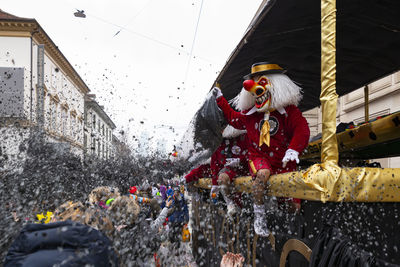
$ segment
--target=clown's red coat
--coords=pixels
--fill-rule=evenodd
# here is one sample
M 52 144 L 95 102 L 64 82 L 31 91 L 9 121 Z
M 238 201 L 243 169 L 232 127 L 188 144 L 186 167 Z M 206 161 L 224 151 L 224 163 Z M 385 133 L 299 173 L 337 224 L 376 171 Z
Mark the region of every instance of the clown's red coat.
M 210 164 L 202 164 L 196 168 L 191 170 L 185 177 L 186 182 L 189 183 L 198 181 L 201 178 L 210 177 L 212 174 L 210 166 Z
M 244 176 L 249 175 L 248 170 L 248 163 L 247 153 L 249 144 L 248 139 L 246 135 L 241 135 L 235 138 L 227 139 L 223 139 L 222 143 L 212 155 L 210 164 L 203 164 L 194 169 L 191 170 L 185 177 L 187 183 L 198 181 L 198 179 L 206 177 L 212 177 L 212 185 L 218 185 L 217 181 L 219 172 L 224 168 L 231 159 L 238 159 L 240 163 L 238 167 L 233 168 L 229 167 L 229 171 L 234 171 L 236 175 L 240 175 Z
M 297 107 L 293 105 L 288 106 L 283 109 L 274 111 L 270 113 L 269 121 L 270 125 L 270 146 L 263 144 L 259 146 L 260 131 L 264 120 L 264 113 L 254 112 L 250 111 L 245 114 L 238 112 L 231 108 L 226 99 L 222 96 L 217 99 L 217 104 L 222 110 L 229 124 L 238 129 L 246 129 L 249 140 L 248 156 L 249 160 L 255 160 L 259 158 L 267 159 L 271 165 L 271 174 L 282 173 L 296 170 L 296 162 L 292 161 L 288 162 L 286 168 L 282 168 L 282 160 L 287 149 L 293 149 L 301 154 L 308 144 L 310 133 L 307 121 L 302 115 L 301 111 Z
M 211 158 L 212 184 L 214 185 L 218 185 L 217 179 L 220 171 L 224 168 L 230 177 L 233 176 L 244 176 L 249 175 L 248 170 L 248 157 L 247 157 L 249 142 L 246 134 L 243 134 L 237 137 L 228 139 L 223 139 L 221 144 L 213 154 Z M 239 163 L 236 167 L 229 166 L 229 162 L 234 160 L 237 159 Z

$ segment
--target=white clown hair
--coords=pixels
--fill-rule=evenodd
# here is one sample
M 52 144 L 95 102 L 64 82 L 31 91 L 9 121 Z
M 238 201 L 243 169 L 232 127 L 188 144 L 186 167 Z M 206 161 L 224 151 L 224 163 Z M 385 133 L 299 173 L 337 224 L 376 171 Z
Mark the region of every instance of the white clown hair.
M 263 75 L 268 78 L 272 85 L 270 89 L 271 97 L 271 104 L 270 109 L 276 109 L 283 108 L 290 105 L 298 105 L 302 98 L 302 89 L 290 79 L 287 75 L 283 74 L 268 74 L 270 75 Z M 234 108 L 240 111 L 244 111 L 252 108 L 255 104 L 255 97 L 249 92 L 243 88 L 242 88 L 241 92 L 234 98 L 230 102 Z
M 248 131 L 244 130 L 240 130 L 233 127 L 231 125 L 227 125 L 225 129 L 224 129 L 222 133 L 222 137 L 227 139 L 231 139 L 246 133 Z

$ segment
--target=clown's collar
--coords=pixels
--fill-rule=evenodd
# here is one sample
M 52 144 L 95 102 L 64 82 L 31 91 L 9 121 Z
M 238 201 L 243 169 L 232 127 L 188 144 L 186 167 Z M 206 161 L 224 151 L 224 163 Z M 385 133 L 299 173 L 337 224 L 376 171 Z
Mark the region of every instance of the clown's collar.
M 256 106 L 252 106 L 254 107 L 252 108 L 248 111 L 247 112 L 243 112 L 242 114 L 247 115 L 251 115 L 256 112 L 257 112 L 257 110 Z M 286 110 L 282 107 L 276 109 L 279 113 L 283 115 L 284 114 L 286 114 Z

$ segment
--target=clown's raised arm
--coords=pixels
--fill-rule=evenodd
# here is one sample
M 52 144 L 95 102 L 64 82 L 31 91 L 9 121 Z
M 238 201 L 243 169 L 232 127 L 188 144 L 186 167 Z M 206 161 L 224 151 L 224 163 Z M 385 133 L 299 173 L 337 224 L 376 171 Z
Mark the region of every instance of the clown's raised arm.
M 292 149 L 300 153 L 307 147 L 310 135 L 310 131 L 306 120 L 303 116 L 300 110 L 294 105 L 289 106 L 285 108 L 287 115 L 286 125 L 288 133 L 293 133 L 291 137 L 289 144 L 288 149 Z
M 246 129 L 245 124 L 245 115 L 241 113 L 236 111 L 230 106 L 228 102 L 223 96 L 220 89 L 216 87 L 212 90 L 215 92 L 217 104 L 220 107 L 224 114 L 225 119 L 227 120 L 228 124 L 232 125 L 233 127 L 237 129 L 242 130 Z

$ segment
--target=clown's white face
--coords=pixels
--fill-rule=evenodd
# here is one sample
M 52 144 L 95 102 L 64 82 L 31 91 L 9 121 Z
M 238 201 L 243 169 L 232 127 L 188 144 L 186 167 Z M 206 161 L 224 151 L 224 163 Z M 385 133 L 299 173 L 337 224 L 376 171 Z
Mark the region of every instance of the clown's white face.
M 257 110 L 257 112 L 264 112 L 268 111 L 271 105 L 271 93 L 272 85 L 269 79 L 265 76 L 257 76 L 252 79 L 253 80 L 248 80 L 244 81 L 243 85 L 246 90 L 252 94 L 255 98 L 255 106 Z

